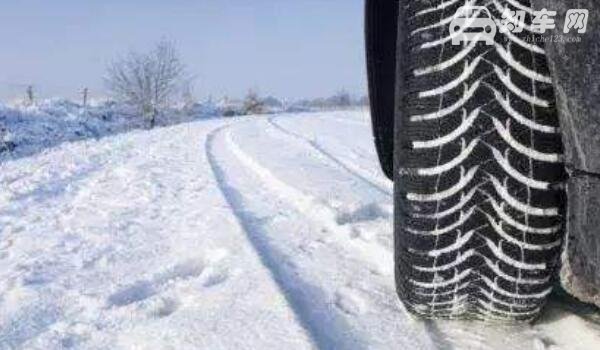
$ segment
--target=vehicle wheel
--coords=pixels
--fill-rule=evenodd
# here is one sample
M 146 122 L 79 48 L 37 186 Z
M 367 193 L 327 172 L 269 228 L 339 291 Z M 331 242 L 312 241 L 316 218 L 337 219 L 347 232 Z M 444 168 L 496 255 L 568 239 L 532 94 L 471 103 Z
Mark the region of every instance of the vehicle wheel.
M 461 5 L 446 1 L 405 1 L 400 3 L 399 28 L 398 48 L 397 101 L 395 120 L 395 242 L 397 291 L 409 311 L 426 318 L 463 318 L 508 321 L 530 321 L 538 315 L 551 289 L 563 235 L 561 196 L 565 175 L 554 93 L 543 47 L 527 43 L 523 37 L 535 35 L 526 31 L 520 34 L 498 33 L 493 47 L 476 41 L 456 46 L 451 44 L 449 28 L 444 20 L 454 15 Z M 499 1 L 486 6 L 495 17 L 500 18 L 505 6 L 514 11 L 510 1 Z

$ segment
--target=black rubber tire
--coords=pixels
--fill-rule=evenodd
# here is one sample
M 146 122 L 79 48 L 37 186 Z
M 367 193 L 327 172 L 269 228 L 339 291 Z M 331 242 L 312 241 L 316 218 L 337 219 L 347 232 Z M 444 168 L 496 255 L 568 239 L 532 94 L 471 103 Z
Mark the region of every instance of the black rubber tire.
M 537 317 L 551 290 L 563 236 L 562 184 L 565 178 L 561 141 L 553 89 L 543 45 L 524 41 L 525 37 L 540 38 L 526 29 L 520 34 L 497 33 L 494 45 L 487 46 L 483 41 L 452 46 L 448 21 L 465 2 L 453 0 L 400 0 L 398 31 L 395 130 L 395 232 L 396 278 L 398 294 L 410 312 L 426 318 L 459 318 L 510 321 L 529 321 Z M 475 5 L 486 6 L 498 24 L 504 8 L 529 11 L 529 1 L 515 0 L 476 1 Z M 526 22 L 531 24 L 528 12 Z
M 367 0 L 365 8 L 365 29 L 369 93 L 374 139 L 382 170 L 389 179 L 393 180 L 394 118 L 395 113 L 396 53 L 398 10 L 398 1 L 392 0 Z

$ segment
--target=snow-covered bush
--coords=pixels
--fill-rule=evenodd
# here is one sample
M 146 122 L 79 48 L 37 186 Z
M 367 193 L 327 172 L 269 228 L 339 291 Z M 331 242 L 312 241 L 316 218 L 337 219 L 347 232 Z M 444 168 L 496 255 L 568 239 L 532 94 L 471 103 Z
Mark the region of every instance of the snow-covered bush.
M 2 138 L 5 144 L 3 148 L 14 151 L 14 156 L 20 156 L 35 153 L 42 149 L 55 146 L 66 141 L 75 141 L 90 138 L 96 138 L 141 127 L 142 123 L 133 119 L 126 109 L 111 103 L 85 108 L 68 100 L 54 99 L 42 101 L 30 106 L 0 106 L 0 124 L 4 129 Z M 7 157 L 6 151 L 0 156 L 0 160 Z
M 111 100 L 105 101 L 91 101 L 87 107 L 65 99 L 51 99 L 39 101 L 32 105 L 19 103 L 9 106 L 0 104 L 0 161 L 12 156 L 18 157 L 35 153 L 43 149 L 58 145 L 64 142 L 103 137 L 132 130 L 145 128 L 147 124 L 144 119 L 140 117 L 135 107 L 128 104 L 119 103 Z M 167 107 L 156 119 L 156 125 L 164 126 L 219 116 L 221 111 L 213 101 L 209 100 L 201 103 L 195 103 L 188 111 L 183 108 Z
M 2 118 L 0 115 L 0 154 L 11 151 L 15 148 L 15 144 L 12 140 L 12 136 L 10 132 L 3 121 L 2 122 Z

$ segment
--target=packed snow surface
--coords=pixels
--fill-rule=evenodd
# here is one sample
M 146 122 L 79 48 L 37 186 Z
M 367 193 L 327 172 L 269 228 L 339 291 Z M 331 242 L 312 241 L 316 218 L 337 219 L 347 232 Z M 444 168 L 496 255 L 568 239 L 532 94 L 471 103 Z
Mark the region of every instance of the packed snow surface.
M 0 349 L 365 349 L 476 349 L 571 350 L 600 348 L 600 330 L 594 310 L 555 300 L 536 324 L 511 327 L 484 323 L 423 321 L 410 317 L 396 297 L 394 288 L 392 236 L 392 185 L 380 174 L 366 111 L 205 120 L 147 131 L 136 131 L 103 138 L 62 144 L 28 156 L 0 163 Z

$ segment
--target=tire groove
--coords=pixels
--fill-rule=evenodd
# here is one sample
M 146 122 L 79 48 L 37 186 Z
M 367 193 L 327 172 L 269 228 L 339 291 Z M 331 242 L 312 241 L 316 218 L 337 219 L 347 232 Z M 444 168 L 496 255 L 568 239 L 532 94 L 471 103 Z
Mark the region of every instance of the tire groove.
M 361 174 L 327 151 L 316 142 L 305 137 L 297 133 L 293 132 L 282 126 L 274 120 L 277 117 L 269 117 L 268 123 L 283 133 L 300 141 L 307 144 L 325 157 L 352 175 L 358 178 L 379 192 L 389 197 L 392 197 L 392 193 L 387 189 L 365 176 Z
M 334 315 L 325 315 L 314 307 L 316 302 L 327 300 L 323 290 L 305 281 L 292 271 L 285 262 L 290 260 L 268 241 L 268 233 L 260 226 L 260 218 L 256 217 L 246 208 L 242 193 L 232 186 L 225 170 L 218 160 L 214 150 L 216 138 L 232 126 L 226 125 L 211 132 L 207 137 L 205 144 L 206 155 L 218 187 L 249 241 L 265 267 L 269 270 L 274 280 L 292 309 L 301 325 L 305 330 L 315 346 L 321 349 L 354 348 L 359 349 L 368 348 L 363 339 L 357 339 L 353 336 L 347 336 L 351 333 L 351 328 L 341 317 Z

